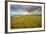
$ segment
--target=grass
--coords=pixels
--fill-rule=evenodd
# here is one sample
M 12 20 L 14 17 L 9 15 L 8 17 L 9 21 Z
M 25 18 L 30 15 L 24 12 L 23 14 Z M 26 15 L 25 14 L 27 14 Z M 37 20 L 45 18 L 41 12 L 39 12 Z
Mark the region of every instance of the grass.
M 18 16 L 11 16 L 11 29 L 22 28 L 37 28 L 41 27 L 42 21 L 42 20 L 41 17 L 42 19 L 41 15 L 34 15 L 36 16 L 32 15 L 27 15 L 21 16 L 22 15 Z

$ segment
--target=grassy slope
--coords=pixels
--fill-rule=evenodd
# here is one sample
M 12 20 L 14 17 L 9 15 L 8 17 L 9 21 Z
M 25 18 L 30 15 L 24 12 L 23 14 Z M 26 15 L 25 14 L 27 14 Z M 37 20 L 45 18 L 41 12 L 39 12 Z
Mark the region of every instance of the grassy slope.
M 11 27 L 12 29 L 19 28 L 34 28 L 41 27 L 41 16 L 35 16 L 29 15 L 31 16 L 12 16 L 11 19 L 12 17 L 11 22 Z

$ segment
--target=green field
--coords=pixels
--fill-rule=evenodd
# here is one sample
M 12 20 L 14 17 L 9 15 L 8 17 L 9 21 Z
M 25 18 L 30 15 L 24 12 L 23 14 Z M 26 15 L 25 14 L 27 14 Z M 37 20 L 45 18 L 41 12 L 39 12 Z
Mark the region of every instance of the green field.
M 11 16 L 11 29 L 14 29 L 18 28 L 16 29 L 21 28 L 37 28 L 41 27 L 42 22 L 42 18 L 41 15 L 34 15 L 36 16 L 30 15 L 26 15 L 20 16 L 22 15 L 18 16 Z

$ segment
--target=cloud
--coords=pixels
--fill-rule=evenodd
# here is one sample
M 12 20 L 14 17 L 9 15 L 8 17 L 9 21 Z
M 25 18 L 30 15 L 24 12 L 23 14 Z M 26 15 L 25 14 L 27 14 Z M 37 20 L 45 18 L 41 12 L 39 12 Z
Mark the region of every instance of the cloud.
M 12 5 L 10 6 L 11 14 L 11 15 L 22 14 L 41 14 L 42 12 L 42 7 L 40 6 L 30 6 L 26 5 L 28 6 L 24 5 Z

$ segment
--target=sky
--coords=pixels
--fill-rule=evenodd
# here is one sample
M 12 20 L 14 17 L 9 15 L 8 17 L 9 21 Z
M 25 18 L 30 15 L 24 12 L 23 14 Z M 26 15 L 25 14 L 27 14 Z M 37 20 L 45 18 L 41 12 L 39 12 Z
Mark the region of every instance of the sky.
M 40 6 L 35 6 L 23 5 L 15 5 L 11 4 L 10 7 L 10 12 L 11 16 L 15 15 L 19 15 L 19 14 L 23 15 L 24 13 L 24 15 L 31 14 L 41 14 L 42 12 L 42 7 Z

